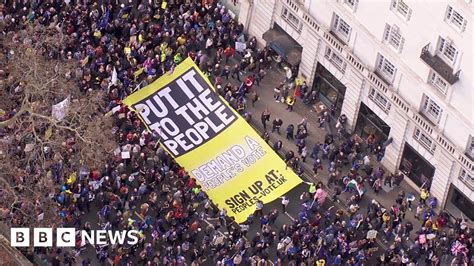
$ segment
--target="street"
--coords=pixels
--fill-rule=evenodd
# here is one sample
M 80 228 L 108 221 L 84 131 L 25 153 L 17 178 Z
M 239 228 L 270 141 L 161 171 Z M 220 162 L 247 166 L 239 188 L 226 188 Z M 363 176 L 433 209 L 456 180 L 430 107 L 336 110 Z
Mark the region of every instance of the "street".
M 399 95 L 387 89 L 373 72 L 383 71 L 393 79 L 397 69 L 381 54 L 377 55 L 377 69 L 368 69 L 345 47 L 337 46 L 337 40 L 307 14 L 300 19 L 297 5 L 287 0 L 280 18 L 274 19 L 274 7 L 264 1 L 232 2 L 231 12 L 213 0 L 193 1 L 121 1 L 42 1 L 31 5 L 24 1 L 0 5 L 0 16 L 4 16 L 2 50 L 7 63 L 0 71 L 0 78 L 5 86 L 5 107 L 0 108 L 1 137 L 5 142 L 2 182 L 8 187 L 2 191 L 2 217 L 13 227 L 75 227 L 77 242 L 69 241 L 71 248 L 39 246 L 20 248 L 26 257 L 40 265 L 258 265 L 443 265 L 472 258 L 473 236 L 463 217 L 457 218 L 441 209 L 452 191 L 433 190 L 418 179 L 433 175 L 438 162 L 451 160 L 437 149 L 427 164 L 428 175 L 418 175 L 421 155 L 405 159 L 405 153 L 411 140 L 408 121 L 418 118 L 418 111 L 438 121 L 443 109 L 423 93 L 421 111 L 399 102 L 408 116 L 389 116 L 376 123 L 365 116 L 374 113 L 365 104 L 376 103 L 378 88 L 387 105 L 397 101 Z M 85 238 L 81 231 L 98 230 L 137 234 L 137 242 L 117 241 L 109 234 L 109 243 Z M 355 67 L 347 82 L 324 65 L 327 59 L 339 58 L 338 51 Z M 298 29 L 313 41 L 291 40 L 275 22 L 297 18 Z M 384 139 L 379 138 L 364 126 L 364 122 L 385 125 Z M 454 167 L 443 163 L 441 174 L 451 177 Z M 332 46 L 319 58 L 323 41 Z M 446 142 L 442 133 L 428 144 Z M 401 126 L 392 134 L 387 123 Z M 264 21 L 271 24 L 255 28 L 254 15 L 258 24 Z M 308 33 L 303 23 L 316 29 Z M 439 133 L 426 126 L 431 135 Z M 313 33 L 323 36 L 317 41 Z M 237 21 L 234 12 L 241 12 Z
M 273 90 L 284 78 L 283 70 L 271 69 L 267 73 L 260 85 L 254 84 L 253 88 L 257 91 L 259 98 L 254 107 L 251 106 L 250 99 L 247 99 L 247 109 L 252 115 L 251 125 L 261 134 L 264 130 L 260 120 L 260 115 L 266 108 L 271 112 L 270 122 L 277 117 L 283 120 L 283 124 L 279 134 L 270 130 L 270 146 L 280 139 L 283 143 L 280 154 L 281 158 L 287 150 L 297 151 L 294 141 L 285 139 L 285 129 L 288 124 L 298 125 L 305 116 L 309 122 L 307 126 L 309 136 L 306 143 L 307 147 L 313 147 L 315 142 L 324 142 L 326 130 L 318 127 L 317 116 L 308 106 L 297 100 L 292 112 L 286 110 L 287 105 L 273 100 Z M 284 225 L 290 225 L 297 222 L 303 203 L 300 199 L 301 194 L 308 191 L 309 185 L 303 182 L 285 195 L 289 198 L 287 213 L 282 213 L 281 200 L 276 200 L 264 206 L 263 212 L 267 214 L 276 209 L 280 212 L 272 226 L 272 230 L 278 233 Z M 386 188 L 376 195 L 370 188 L 359 204 L 360 208 L 359 212 L 365 212 L 370 202 L 374 199 L 387 209 L 393 204 L 399 190 L 412 191 L 406 183 L 402 183 L 401 188 L 393 189 Z M 328 209 L 330 214 L 334 216 L 337 210 L 344 210 L 344 221 L 349 222 L 347 202 L 352 194 L 344 193 L 339 196 L 339 202 L 332 201 L 333 190 L 327 189 L 329 195 L 323 207 L 318 207 L 318 211 L 323 215 Z M 308 157 L 304 165 L 305 172 L 302 177 L 303 181 L 316 183 L 320 181 L 326 184 L 329 175 L 327 161 L 323 159 L 323 169 L 315 177 L 312 172 L 312 165 L 313 159 Z M 257 217 L 249 228 L 246 238 L 251 241 L 254 236 L 261 231 L 260 224 Z M 372 258 L 372 262 L 379 255 L 385 252 L 388 244 L 378 238 L 376 242 L 377 250 Z M 80 254 L 80 258 L 90 258 L 93 262 L 96 258 L 95 249 L 90 246 Z M 93 208 L 91 212 L 83 217 L 82 221 L 97 221 L 97 209 Z M 413 212 L 407 212 L 406 219 L 412 221 L 413 225 L 418 223 L 414 217 Z M 203 223 L 208 226 L 216 224 L 216 218 L 206 218 Z M 269 256 L 272 261 L 276 258 L 276 247 L 272 247 Z M 228 234 L 224 227 L 220 227 L 218 233 L 227 238 Z M 234 85 L 241 85 L 238 81 L 232 78 L 228 80 Z M 349 165 L 342 169 L 343 175 L 349 171 Z M 92 223 L 94 229 L 99 229 L 98 223 Z M 208 258 L 209 265 L 213 265 L 212 259 Z M 144 219 L 135 214 L 134 219 Z M 358 234 L 358 240 L 366 237 Z M 308 217 L 310 221 L 314 217 Z M 242 80 L 246 77 L 244 73 Z

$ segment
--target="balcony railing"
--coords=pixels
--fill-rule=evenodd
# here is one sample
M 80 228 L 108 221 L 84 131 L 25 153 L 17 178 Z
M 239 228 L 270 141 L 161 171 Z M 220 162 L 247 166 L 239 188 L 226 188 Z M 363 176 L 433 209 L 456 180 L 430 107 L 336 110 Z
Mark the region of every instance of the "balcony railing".
M 388 85 L 386 81 L 385 80 L 381 78 L 379 74 L 375 72 L 368 72 L 368 79 L 376 86 L 385 93 L 387 93 L 388 89 Z
M 428 43 L 422 50 L 420 56 L 421 59 L 437 73 L 445 80 L 451 85 L 458 81 L 459 80 L 460 70 L 455 73 L 454 74 L 453 68 L 441 59 L 438 55 L 430 53 L 430 43 Z
M 327 41 L 329 43 L 340 53 L 344 52 L 343 51 L 343 49 L 344 43 L 342 42 L 337 38 L 335 38 L 335 34 L 333 35 L 330 31 L 329 33 L 325 32 L 324 32 L 323 36 Z
M 467 169 L 474 172 L 474 164 L 470 158 L 464 154 L 460 154 L 458 159 L 461 165 Z

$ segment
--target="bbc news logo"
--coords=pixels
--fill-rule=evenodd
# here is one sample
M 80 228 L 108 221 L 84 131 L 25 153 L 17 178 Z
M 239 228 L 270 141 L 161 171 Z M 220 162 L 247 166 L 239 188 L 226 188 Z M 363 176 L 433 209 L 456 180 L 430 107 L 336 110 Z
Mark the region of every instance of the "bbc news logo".
M 141 233 L 137 230 L 122 230 L 118 231 L 106 230 L 91 230 L 87 231 L 83 230 L 78 231 L 74 228 L 57 228 L 55 237 L 52 228 L 34 228 L 32 232 L 33 247 L 53 247 L 53 240 L 55 240 L 55 247 L 75 247 L 79 236 L 80 235 L 81 243 L 87 243 L 93 245 L 103 245 L 112 244 L 125 245 L 123 244 L 133 245 L 137 244 Z M 12 247 L 31 247 L 30 236 L 31 236 L 31 232 L 29 228 L 11 228 L 11 237 L 10 241 Z

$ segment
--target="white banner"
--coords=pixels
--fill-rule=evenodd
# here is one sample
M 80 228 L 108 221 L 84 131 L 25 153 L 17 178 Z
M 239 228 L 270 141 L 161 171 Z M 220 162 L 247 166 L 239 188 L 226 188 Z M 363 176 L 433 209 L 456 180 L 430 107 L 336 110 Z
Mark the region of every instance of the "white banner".
M 63 120 L 67 113 L 68 112 L 70 103 L 69 98 L 67 98 L 61 102 L 57 104 L 52 106 L 52 117 L 57 120 L 59 121 Z

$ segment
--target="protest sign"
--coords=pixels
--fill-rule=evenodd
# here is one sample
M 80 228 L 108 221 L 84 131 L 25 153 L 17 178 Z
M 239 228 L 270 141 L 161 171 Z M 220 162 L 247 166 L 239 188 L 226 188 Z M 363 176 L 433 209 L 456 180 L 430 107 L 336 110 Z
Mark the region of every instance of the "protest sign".
M 246 43 L 242 42 L 235 42 L 235 50 L 239 52 L 244 52 L 246 49 Z
M 258 200 L 268 203 L 278 198 L 300 183 L 301 179 L 290 169 L 249 124 L 218 95 L 207 78 L 189 58 L 178 65 L 170 75 L 165 75 L 146 87 L 134 93 L 123 101 L 129 108 L 136 111 L 148 129 L 160 135 L 160 141 L 165 149 L 190 173 L 207 193 L 212 200 L 221 208 L 226 208 L 229 216 L 233 216 L 238 223 L 244 222 L 255 210 L 255 205 Z
M 88 185 L 89 183 L 90 187 L 91 185 L 94 191 L 100 188 L 100 187 L 103 182 L 102 180 L 98 181 L 89 181 Z
M 64 119 L 64 118 L 67 114 L 70 105 L 69 98 L 66 98 L 66 99 L 57 104 L 52 106 L 52 117 L 57 120 L 60 121 Z
M 130 156 L 130 152 L 121 152 L 121 158 L 124 159 L 130 159 L 131 157 Z
M 377 236 L 377 231 L 375 230 L 370 230 L 367 232 L 366 239 L 375 239 Z

